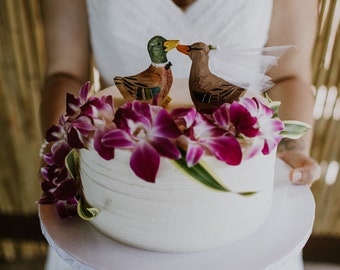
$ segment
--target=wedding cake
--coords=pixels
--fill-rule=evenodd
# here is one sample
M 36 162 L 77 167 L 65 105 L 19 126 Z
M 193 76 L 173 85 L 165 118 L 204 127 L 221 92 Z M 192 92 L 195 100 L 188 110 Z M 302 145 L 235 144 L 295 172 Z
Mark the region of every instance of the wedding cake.
M 155 184 L 144 181 L 134 174 L 129 165 L 131 151 L 123 150 L 116 150 L 114 159 L 107 161 L 102 159 L 94 149 L 80 149 L 80 172 L 85 198 L 91 206 L 100 209 L 100 214 L 90 221 L 99 231 L 119 241 L 141 248 L 150 250 L 172 252 L 183 252 L 204 250 L 218 247 L 240 239 L 255 231 L 265 220 L 271 207 L 275 159 L 275 149 L 268 155 L 258 154 L 251 159 L 242 161 L 239 166 L 230 166 L 212 156 L 205 156 L 204 160 L 217 175 L 224 185 L 229 188 L 232 192 L 217 191 L 209 188 L 192 180 L 171 163 L 168 158 L 161 158 L 160 165 Z M 171 94 L 172 100 L 171 107 L 185 107 L 192 106 L 188 94 L 187 80 L 175 80 L 173 85 Z M 114 100 L 119 104 L 121 98 L 116 94 L 118 90 L 113 87 L 105 92 L 115 94 Z M 247 196 L 238 193 L 255 192 Z
M 121 242 L 149 250 L 167 252 L 190 252 L 216 248 L 238 240 L 254 232 L 265 220 L 271 208 L 276 148 L 282 136 L 300 136 L 308 127 L 295 121 L 281 121 L 277 115 L 279 104 L 227 81 L 209 73 L 207 57 L 209 50 L 217 50 L 202 43 L 181 47 L 182 52 L 189 55 L 193 62 L 190 78 L 173 80 L 170 65 L 165 56 L 166 52 L 178 46 L 178 41 L 156 36 L 149 41 L 148 48 L 152 63 L 148 69 L 137 75 L 125 77 L 115 77 L 115 85 L 94 95 L 90 93 L 91 86 L 88 82 L 82 86 L 78 98 L 68 93 L 66 100 L 66 113 L 60 117 L 59 124 L 47 129 L 45 146 L 50 143 L 50 151 L 41 150 L 45 165 L 41 169 L 41 187 L 43 191 L 39 204 L 54 204 L 61 219 L 77 215 L 88 221 L 102 233 Z M 253 81 L 262 82 L 268 80 L 262 72 Z M 264 56 L 265 67 L 273 61 Z M 229 92 L 233 93 L 231 100 L 227 100 Z M 155 84 L 157 77 L 164 80 Z M 293 128 L 299 124 L 299 133 Z M 214 81 L 218 86 L 210 87 Z

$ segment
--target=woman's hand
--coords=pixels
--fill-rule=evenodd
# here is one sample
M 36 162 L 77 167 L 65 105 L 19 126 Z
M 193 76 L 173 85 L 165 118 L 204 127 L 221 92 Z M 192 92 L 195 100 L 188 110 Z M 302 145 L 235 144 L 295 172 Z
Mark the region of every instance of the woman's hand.
M 314 122 L 313 116 L 314 96 L 310 86 L 312 81 L 311 66 L 311 58 L 317 29 L 318 1 L 314 0 L 302 0 L 298 1 L 290 0 L 274 0 L 273 13 L 267 46 L 281 45 L 286 44 L 295 45 L 298 49 L 291 49 L 280 58 L 278 65 L 269 70 L 268 74 L 276 85 L 267 92 L 272 100 L 281 102 L 278 114 L 281 120 L 297 120 L 310 124 L 312 127 Z M 305 184 L 310 185 L 320 177 L 321 171 L 320 166 L 309 156 L 312 140 L 313 131 L 312 129 L 300 139 L 296 140 L 283 139 L 278 146 L 278 156 L 289 165 L 293 168 L 290 173 L 290 180 L 296 184 Z M 305 16 L 300 16 L 303 9 Z
M 292 168 L 289 174 L 289 177 L 292 183 L 297 184 L 301 184 L 312 185 L 312 183 L 320 178 L 321 173 L 321 169 L 318 163 L 312 158 L 303 150 L 303 146 L 301 146 L 301 141 L 288 139 L 283 139 L 280 143 L 278 147 L 277 156 L 287 163 L 287 164 L 291 166 Z

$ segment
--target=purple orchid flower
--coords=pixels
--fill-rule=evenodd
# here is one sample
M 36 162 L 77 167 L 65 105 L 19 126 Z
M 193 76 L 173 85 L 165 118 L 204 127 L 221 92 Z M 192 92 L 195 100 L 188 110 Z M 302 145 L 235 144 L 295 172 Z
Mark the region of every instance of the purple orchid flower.
M 198 112 L 194 109 L 180 109 L 172 111 L 172 117 L 176 120 L 174 121 L 186 127 L 183 134 L 178 140 L 179 145 L 185 146 L 187 154 L 186 155 L 186 160 L 188 167 L 191 167 L 198 163 L 203 154 L 206 153 L 210 155 L 213 155 L 218 159 L 225 162 L 230 165 L 238 165 L 242 159 L 242 154 L 240 146 L 237 140 L 232 136 L 228 136 L 225 131 L 225 130 L 217 126 L 208 118 Z
M 44 160 L 48 166 L 41 168 L 41 173 L 42 179 L 41 186 L 43 193 L 38 203 L 51 204 L 55 204 L 61 217 L 66 217 L 75 214 L 76 202 L 75 198 L 78 192 L 78 188 L 75 178 L 74 180 L 66 168 L 65 159 L 73 148 L 80 149 L 85 147 L 93 133 L 95 137 L 101 134 L 101 130 L 106 129 L 112 125 L 113 115 L 113 102 L 111 96 L 104 96 L 100 98 L 87 96 L 91 85 L 87 83 L 80 88 L 80 95 L 77 99 L 72 94 L 67 94 L 67 113 L 59 118 L 59 124 L 53 126 L 47 130 L 45 138 L 47 142 L 53 143 L 50 152 L 44 154 Z
M 215 123 L 226 131 L 226 133 L 236 137 L 241 135 L 248 137 L 253 137 L 257 136 L 259 132 L 258 119 L 249 112 L 245 106 L 236 101 L 231 104 L 224 104 L 220 106 L 217 110 L 213 112 L 212 117 Z
M 114 114 L 114 108 L 112 96 L 103 96 L 99 98 L 94 96 L 88 97 L 90 87 L 90 83 L 88 82 L 81 87 L 79 97 L 75 98 L 72 94 L 67 94 L 67 106 L 66 115 L 67 119 L 64 124 L 67 131 L 68 138 L 74 148 L 82 148 L 89 143 L 88 139 L 92 134 L 98 130 L 103 129 L 112 122 Z
M 79 93 L 79 97 L 78 98 L 74 97 L 75 96 L 67 92 L 66 99 L 66 114 L 68 117 L 75 118 L 81 113 L 81 108 L 87 101 L 88 95 L 90 88 L 90 82 L 87 82 L 81 86 Z
M 251 148 L 245 157 L 248 159 L 254 157 L 258 152 L 262 152 L 265 155 L 269 154 L 278 144 L 280 142 L 281 138 L 280 132 L 285 128 L 281 120 L 277 118 L 273 118 L 274 112 L 272 109 L 265 105 L 255 98 L 244 98 L 240 100 L 240 104 L 246 108 L 252 116 L 257 118 L 257 122 L 258 132 L 254 138 Z
M 101 157 L 106 160 L 110 160 L 114 158 L 114 147 L 109 146 L 105 145 L 105 140 L 103 140 L 103 136 L 107 133 L 111 131 L 113 132 L 115 131 L 120 132 L 120 130 L 116 129 L 116 126 L 113 122 L 112 124 L 96 129 L 93 139 L 93 146 L 94 148 Z M 117 143 L 118 143 L 122 140 L 121 139 L 117 133 L 117 136 L 111 136 L 117 139 Z M 124 141 L 120 142 L 124 144 Z
M 149 182 L 155 182 L 159 166 L 161 156 L 173 159 L 181 158 L 181 154 L 173 140 L 180 136 L 181 132 L 167 111 L 163 108 L 136 101 L 132 103 L 127 103 L 121 107 L 116 112 L 114 122 L 118 128 L 106 133 L 101 139 L 103 146 L 114 148 L 127 148 L 132 150 L 130 162 L 130 166 L 137 176 Z
M 67 200 L 60 200 L 55 204 L 56 206 L 57 212 L 60 217 L 64 219 L 70 217 L 77 215 L 77 206 L 78 202 L 75 197 Z

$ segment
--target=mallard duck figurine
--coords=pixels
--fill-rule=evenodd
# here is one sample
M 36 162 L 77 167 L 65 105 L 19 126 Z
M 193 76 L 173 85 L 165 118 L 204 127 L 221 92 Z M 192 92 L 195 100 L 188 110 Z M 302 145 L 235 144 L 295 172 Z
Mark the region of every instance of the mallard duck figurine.
M 153 36 L 148 43 L 147 47 L 151 62 L 150 66 L 145 70 L 138 74 L 125 77 L 115 77 L 114 80 L 115 84 L 126 101 L 132 102 L 134 100 L 138 100 L 165 107 L 170 101 L 170 97 L 168 96 L 173 80 L 171 69 L 171 64 L 167 58 L 167 52 L 174 48 L 179 44 L 179 40 L 167 40 L 161 36 Z
M 189 56 L 192 62 L 189 79 L 189 88 L 192 100 L 197 109 L 202 112 L 207 111 L 224 103 L 230 103 L 235 100 L 238 100 L 241 96 L 245 94 L 246 90 L 243 88 L 233 84 L 213 74 L 209 69 L 209 51 L 215 48 L 202 42 L 198 42 L 191 45 L 183 45 L 181 44 L 177 46 L 177 50 Z

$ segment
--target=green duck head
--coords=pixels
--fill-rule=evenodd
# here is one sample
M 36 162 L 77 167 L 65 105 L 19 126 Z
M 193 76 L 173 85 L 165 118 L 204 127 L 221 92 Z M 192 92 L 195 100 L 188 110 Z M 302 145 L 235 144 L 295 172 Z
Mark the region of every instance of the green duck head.
M 168 60 L 166 56 L 167 52 L 175 48 L 179 44 L 179 40 L 167 40 L 161 36 L 155 36 L 148 41 L 148 46 L 147 48 L 152 62 L 156 64 L 168 63 Z

